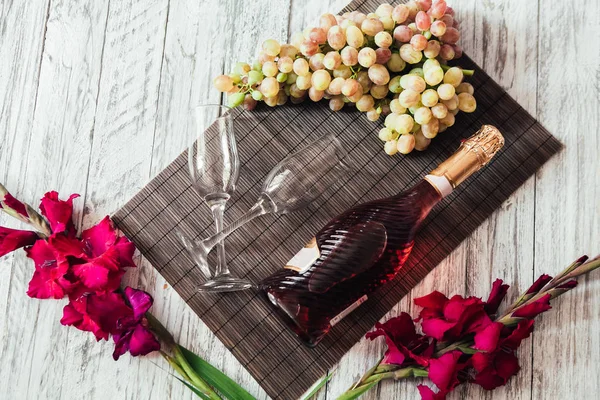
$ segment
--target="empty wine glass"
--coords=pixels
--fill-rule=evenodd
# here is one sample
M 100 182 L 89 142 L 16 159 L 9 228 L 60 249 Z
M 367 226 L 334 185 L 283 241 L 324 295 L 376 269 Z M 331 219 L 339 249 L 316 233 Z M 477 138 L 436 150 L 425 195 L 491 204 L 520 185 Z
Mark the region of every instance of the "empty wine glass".
M 188 118 L 188 134 L 193 142 L 188 150 L 188 161 L 192 187 L 199 193 L 210 208 L 212 212 L 217 232 L 221 231 L 223 227 L 223 215 L 226 203 L 235 189 L 239 171 L 239 161 L 234 133 L 232 116 L 230 107 L 218 105 L 202 105 L 192 109 Z M 213 278 L 198 286 L 199 291 L 231 291 L 245 289 L 254 286 L 250 281 L 237 278 L 231 275 L 227 266 L 226 254 L 223 242 L 216 242 L 217 250 L 217 266 Z M 211 276 L 204 255 L 189 251 L 195 261 L 209 279 Z M 177 232 L 187 250 L 190 251 L 189 239 L 180 232 Z
M 347 154 L 340 142 L 334 135 L 330 134 L 317 140 L 306 147 L 286 157 L 273 168 L 264 181 L 260 195 L 254 206 L 241 217 L 216 234 L 203 240 L 193 241 L 179 233 L 188 250 L 195 255 L 195 259 L 198 265 L 207 267 L 207 255 L 214 247 L 237 229 L 257 217 L 269 213 L 284 214 L 289 213 L 304 207 L 314 200 L 328 188 L 332 186 L 348 173 Z

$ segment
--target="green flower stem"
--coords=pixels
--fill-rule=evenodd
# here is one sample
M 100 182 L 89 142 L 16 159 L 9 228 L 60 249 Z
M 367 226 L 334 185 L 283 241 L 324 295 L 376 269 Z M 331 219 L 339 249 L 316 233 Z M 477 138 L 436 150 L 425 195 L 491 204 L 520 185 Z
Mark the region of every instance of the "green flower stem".
M 163 357 L 176 372 L 184 379 L 189 382 L 191 382 L 191 380 L 187 374 L 177 362 L 174 358 L 170 356 L 161 350 L 160 353 Z
M 174 355 L 174 357 L 169 357 L 167 360 L 171 366 L 189 382 L 200 391 L 208 398 L 212 400 L 222 400 L 220 396 L 211 388 L 209 384 L 196 373 L 190 365 L 188 361 L 185 357 L 180 347 L 175 341 L 173 337 L 157 318 L 150 313 L 146 313 L 146 317 L 153 332 L 170 348 Z M 178 368 L 173 365 L 177 364 Z M 182 375 L 180 371 L 184 372 Z

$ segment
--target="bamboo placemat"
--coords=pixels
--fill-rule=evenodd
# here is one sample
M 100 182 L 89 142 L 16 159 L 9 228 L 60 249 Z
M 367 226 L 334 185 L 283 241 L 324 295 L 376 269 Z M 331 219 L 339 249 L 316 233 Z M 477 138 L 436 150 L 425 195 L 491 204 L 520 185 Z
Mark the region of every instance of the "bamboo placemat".
M 115 222 L 206 324 L 251 373 L 271 397 L 286 400 L 297 398 L 332 366 L 385 314 L 432 269 L 440 262 L 560 148 L 561 144 L 555 139 L 482 70 L 465 55 L 460 61 L 460 66 L 477 70 L 470 80 L 474 87 L 479 109 L 473 114 L 460 113 L 454 126 L 437 137 L 426 152 L 390 157 L 383 152 L 377 133 L 381 126 L 367 121 L 364 114 L 353 111 L 331 112 L 326 104 L 307 103 L 273 108 L 262 106 L 251 112 L 234 109 L 235 127 L 241 162 L 241 171 L 236 193 L 228 204 L 226 222 L 239 217 L 256 201 L 264 178 L 273 166 L 285 156 L 325 133 L 333 132 L 344 141 L 360 172 L 348 181 L 332 188 L 308 208 L 285 216 L 263 216 L 227 238 L 229 265 L 234 274 L 257 282 L 280 268 L 331 218 L 356 203 L 392 195 L 414 184 L 457 148 L 461 139 L 470 136 L 483 124 L 496 125 L 506 137 L 505 147 L 488 166 L 462 185 L 436 208 L 425 223 L 409 261 L 393 282 L 370 297 L 368 301 L 340 322 L 316 348 L 310 349 L 301 344 L 260 294 L 250 291 L 221 295 L 196 294 L 194 286 L 205 280 L 176 238 L 174 231 L 177 227 L 192 237 L 203 238 L 213 233 L 213 224 L 208 208 L 190 186 L 186 152 L 181 155 L 112 217 Z M 355 0 L 345 10 L 369 11 L 377 7 L 378 1 Z

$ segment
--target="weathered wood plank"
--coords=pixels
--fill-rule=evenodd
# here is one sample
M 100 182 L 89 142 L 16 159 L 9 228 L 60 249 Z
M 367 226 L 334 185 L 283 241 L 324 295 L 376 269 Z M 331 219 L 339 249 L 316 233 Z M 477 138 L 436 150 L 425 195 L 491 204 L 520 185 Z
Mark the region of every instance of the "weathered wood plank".
M 564 150 L 537 174 L 535 212 L 535 274 L 556 273 L 582 254 L 587 253 L 592 256 L 600 253 L 600 162 L 597 155 L 600 144 L 600 76 L 598 66 L 600 62 L 600 28 L 595 18 L 600 12 L 600 4 L 596 1 L 577 0 L 572 2 L 541 6 L 539 12 L 539 33 L 537 44 L 539 51 L 539 75 L 537 91 L 538 119 L 565 143 Z M 600 361 L 600 277 L 596 271 L 592 276 L 580 280 L 580 287 L 553 303 L 553 309 L 540 318 L 538 325 L 539 332 L 534 334 L 532 399 L 593 399 L 600 390 L 600 383 L 597 378 Z

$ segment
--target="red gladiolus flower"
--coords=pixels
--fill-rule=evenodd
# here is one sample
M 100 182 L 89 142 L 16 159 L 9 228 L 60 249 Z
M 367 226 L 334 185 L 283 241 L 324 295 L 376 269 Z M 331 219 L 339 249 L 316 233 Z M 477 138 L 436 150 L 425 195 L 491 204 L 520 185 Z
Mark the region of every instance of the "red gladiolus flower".
M 438 393 L 432 392 L 434 391 L 430 388 L 424 385 L 418 385 L 417 388 L 419 391 L 422 400 L 444 400 L 446 397 L 448 393 L 443 391 L 439 391 Z
M 485 311 L 489 314 L 494 314 L 498 309 L 500 304 L 506 295 L 506 294 L 510 286 L 502 283 L 504 282 L 500 279 L 496 279 L 493 284 L 492 290 L 484 307 Z
M 25 204 L 13 197 L 10 193 L 6 193 L 0 204 L 0 208 L 2 207 L 2 203 L 7 204 L 5 205 L 12 209 L 23 217 L 25 218 L 29 218 L 29 216 L 27 212 Z
M 552 280 L 552 276 L 546 275 L 548 274 L 543 274 L 538 278 L 526 292 L 526 294 L 534 294 L 539 292 L 546 284 Z
M 533 329 L 534 320 L 525 320 L 520 322 L 514 330 L 506 337 L 502 339 L 496 338 L 498 331 L 504 329 L 503 325 L 499 323 L 495 323 L 489 326 L 475 337 L 476 348 L 482 349 L 485 348 L 488 352 L 479 352 L 474 354 L 470 361 L 477 373 L 472 381 L 487 390 L 491 390 L 499 386 L 505 385 L 509 378 L 516 374 L 520 369 L 517 358 L 514 353 L 524 339 L 530 336 Z
M 75 299 L 71 299 L 70 303 L 65 306 L 63 310 L 63 316 L 60 322 L 63 325 L 68 325 L 73 326 L 80 330 L 92 332 L 95 336 L 97 341 L 100 341 L 101 339 L 108 340 L 109 334 L 108 332 L 102 330 L 99 324 L 88 314 L 87 310 L 88 296 L 81 296 Z
M 441 392 L 447 393 L 453 390 L 460 382 L 458 378 L 458 373 L 467 366 L 458 362 L 463 352 L 455 350 L 445 354 L 436 359 L 431 359 L 429 362 L 429 379 L 439 388 Z
M 57 233 L 67 231 L 70 236 L 75 236 L 75 228 L 72 220 L 73 208 L 73 200 L 80 196 L 77 194 L 72 194 L 66 201 L 60 200 L 56 191 L 52 191 L 46 193 L 42 199 L 39 207 L 42 214 L 49 221 L 52 232 Z
M 375 326 L 375 330 L 366 334 L 366 338 L 373 340 L 380 336 L 384 336 L 388 348 L 382 363 L 387 364 L 395 364 L 399 365 L 413 361 L 422 366 L 427 366 L 429 358 L 434 349 L 425 336 L 416 333 L 414 322 L 407 313 L 403 313 L 399 316 L 391 319 L 382 324 L 378 322 Z
M 31 298 L 45 299 L 50 298 L 61 299 L 75 286 L 74 279 L 68 279 L 69 266 L 68 262 L 57 254 L 53 248 L 44 240 L 38 240 L 32 247 L 26 249 L 27 256 L 35 262 L 35 271 L 29 284 L 27 293 Z
M 5 255 L 15 250 L 25 246 L 29 246 L 34 244 L 39 238 L 37 233 L 32 231 L 9 229 L 11 228 L 0 227 L 0 257 Z
M 532 319 L 541 313 L 551 309 L 550 302 L 551 296 L 550 294 L 546 294 L 532 303 L 526 304 L 516 309 L 512 314 L 513 317 Z
M 153 303 L 152 297 L 147 292 L 126 287 L 124 293 L 131 306 L 126 305 L 122 296 L 115 293 L 100 295 L 90 295 L 88 301 L 88 310 L 93 319 L 97 321 L 103 330 L 112 334 L 116 346 L 112 356 L 115 360 L 128 351 L 134 356 L 143 355 L 160 349 L 160 344 L 148 328 L 145 314 Z

